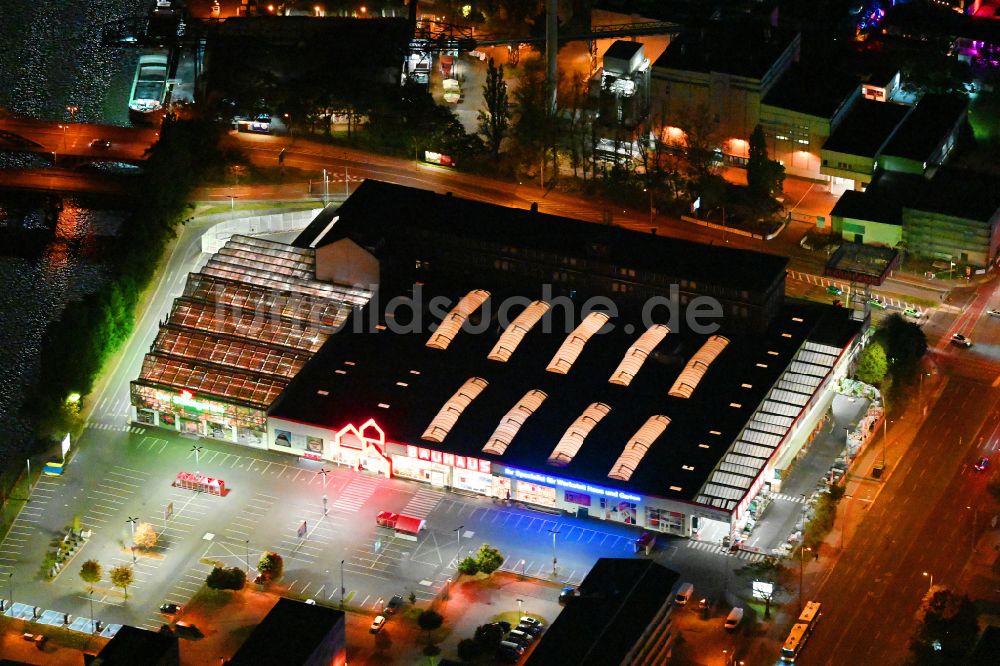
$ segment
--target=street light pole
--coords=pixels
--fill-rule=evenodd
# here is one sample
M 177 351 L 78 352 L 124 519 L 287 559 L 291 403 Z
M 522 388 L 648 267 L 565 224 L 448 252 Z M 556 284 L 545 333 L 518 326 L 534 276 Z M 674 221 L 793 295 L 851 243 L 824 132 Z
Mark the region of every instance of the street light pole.
M 10 604 L 11 610 L 14 602 L 13 596 L 14 598 L 13 587 L 13 577 L 14 573 L 10 572 L 8 574 L 9 584 Z
M 522 606 L 523 602 L 523 599 L 519 598 L 516 599 L 516 600 L 518 604 L 518 613 L 519 619 L 523 614 Z
M 967 506 L 966 508 L 973 511 L 973 527 L 971 537 L 971 547 L 972 553 L 976 553 L 976 538 L 978 511 L 978 507 Z
M 811 552 L 813 548 L 807 547 L 800 548 L 800 565 L 799 588 L 798 594 L 799 598 L 799 613 L 801 614 L 803 607 L 803 582 L 804 560 L 804 556 L 806 552 Z
M 323 487 L 325 491 L 327 487 L 328 475 L 331 471 L 325 468 L 321 468 L 316 474 L 322 476 L 323 482 Z
M 246 555 L 246 569 L 247 577 L 249 574 L 249 539 L 245 539 Z
M 96 633 L 96 624 L 94 616 L 93 593 L 93 589 L 91 589 L 89 593 L 90 602 L 91 618 L 91 633 Z
M 131 536 L 134 544 L 135 530 L 135 526 L 139 518 L 129 516 L 126 522 L 130 525 L 131 531 Z
M 925 571 L 923 574 L 924 577 L 929 577 L 929 589 L 933 588 L 933 579 L 934 581 L 933 574 L 932 574 Z
M 554 578 L 557 571 L 557 563 L 556 540 L 556 535 L 560 532 L 558 527 L 554 529 L 550 528 L 548 531 L 552 534 L 552 547 L 553 551 L 552 568 L 552 574 Z
M 456 567 L 458 565 L 461 551 L 460 539 L 461 535 L 461 530 L 464 529 L 464 524 L 459 526 L 453 530 L 456 534 L 456 563 Z
M 323 514 L 324 516 L 328 515 L 328 498 L 326 494 L 325 493 L 322 497 L 323 507 Z
M 341 578 L 340 595 L 341 599 L 340 604 L 342 609 L 344 605 L 345 586 L 344 583 L 344 566 L 345 560 L 340 560 Z
M 203 447 L 199 445 L 192 445 L 191 451 L 195 453 L 196 459 L 196 467 L 200 467 L 200 453 Z

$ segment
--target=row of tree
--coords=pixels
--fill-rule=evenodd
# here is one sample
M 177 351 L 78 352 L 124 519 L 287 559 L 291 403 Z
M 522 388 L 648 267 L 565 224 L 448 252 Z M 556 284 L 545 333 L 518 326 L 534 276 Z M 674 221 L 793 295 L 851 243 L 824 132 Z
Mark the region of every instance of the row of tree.
M 127 587 L 133 584 L 134 580 L 134 571 L 130 565 L 119 565 L 112 568 L 109 573 L 109 580 L 114 586 L 122 588 L 126 599 L 127 599 Z M 97 561 L 92 559 L 84 562 L 81 566 L 79 574 L 80 578 L 90 586 L 90 591 L 93 592 L 94 586 L 102 580 L 103 572 L 102 565 Z

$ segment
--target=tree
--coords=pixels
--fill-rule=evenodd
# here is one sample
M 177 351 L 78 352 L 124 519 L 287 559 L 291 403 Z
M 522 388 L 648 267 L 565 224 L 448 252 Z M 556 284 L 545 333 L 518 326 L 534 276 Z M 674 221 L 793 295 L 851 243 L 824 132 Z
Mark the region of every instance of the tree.
M 267 551 L 263 553 L 258 562 L 257 568 L 262 578 L 266 582 L 276 581 L 281 578 L 283 571 L 283 560 L 280 555 L 272 551 Z
M 770 605 L 779 590 L 782 586 L 787 577 L 788 571 L 779 558 L 773 557 L 766 557 L 763 559 L 746 565 L 735 571 L 736 575 L 751 581 L 757 581 L 768 582 L 772 584 L 772 594 L 764 596 L 765 606 L 765 620 L 770 618 Z
M 475 559 L 478 570 L 488 575 L 493 573 L 503 564 L 504 558 L 498 549 L 492 547 L 488 544 L 482 544 L 476 554 Z
M 483 91 L 486 109 L 479 111 L 479 131 L 495 161 L 499 160 L 500 147 L 510 125 L 510 111 L 506 84 L 503 67 L 495 65 L 493 58 L 489 58 L 486 81 L 483 86 Z
M 154 528 L 150 523 L 140 522 L 135 529 L 134 545 L 143 550 L 152 550 L 156 545 L 158 540 L 158 536 Z
M 469 556 L 460 561 L 458 565 L 458 570 L 461 574 L 470 575 L 474 575 L 479 572 L 479 567 L 477 562 L 473 557 Z
M 458 643 L 457 650 L 459 658 L 464 662 L 474 662 L 479 656 L 483 654 L 483 649 L 477 641 L 469 638 L 465 638 Z
M 495 623 L 478 626 L 474 635 L 474 639 L 483 653 L 491 653 L 495 651 L 504 637 L 504 633 L 501 627 Z
M 553 119 L 550 117 L 546 92 L 545 62 L 540 57 L 533 57 L 524 61 L 518 83 L 513 95 L 515 103 L 515 113 L 510 132 L 514 145 L 514 152 L 522 167 L 529 170 L 537 165 L 540 171 L 544 169 L 547 149 L 553 145 Z
M 430 609 L 426 609 L 420 613 L 417 619 L 418 625 L 424 630 L 428 632 L 428 641 L 430 641 L 430 633 L 442 626 L 444 619 L 440 614 L 435 611 Z
M 90 585 L 90 589 L 93 590 L 93 586 L 102 579 L 102 566 L 95 560 L 87 560 L 82 565 L 79 574 L 82 580 Z
M 207 586 L 213 589 L 222 590 L 241 590 L 245 586 L 246 578 L 246 573 L 242 568 L 236 567 L 229 568 L 215 567 L 208 575 L 206 579 Z
M 706 105 L 701 104 L 693 109 L 686 109 L 677 119 L 678 125 L 685 135 L 685 161 L 688 178 L 691 182 L 699 183 L 709 174 L 714 173 L 716 165 L 716 158 L 715 151 L 719 142 L 718 124 L 711 115 Z
M 749 153 L 747 167 L 748 190 L 755 208 L 767 213 L 776 207 L 777 203 L 774 198 L 782 192 L 785 175 L 784 167 L 779 162 L 769 159 L 767 149 L 766 140 L 762 126 L 758 123 L 749 139 Z
M 974 644 L 979 630 L 976 609 L 967 595 L 960 596 L 944 586 L 934 586 L 927 592 L 916 615 L 917 629 L 911 644 L 911 649 L 915 656 L 918 664 L 947 664 L 962 663 Z
M 927 339 L 922 329 L 916 324 L 906 320 L 897 312 L 884 319 L 875 335 L 875 339 L 883 345 L 888 362 L 889 371 L 895 379 L 904 381 L 912 378 L 919 367 L 919 362 L 927 350 Z
M 881 343 L 873 341 L 861 352 L 857 372 L 857 376 L 860 381 L 877 386 L 881 384 L 885 377 L 888 371 L 888 364 L 884 348 Z
M 124 591 L 127 600 L 127 587 L 134 582 L 134 573 L 132 567 L 128 565 L 121 565 L 113 568 L 110 572 L 110 581 L 117 587 L 121 587 Z

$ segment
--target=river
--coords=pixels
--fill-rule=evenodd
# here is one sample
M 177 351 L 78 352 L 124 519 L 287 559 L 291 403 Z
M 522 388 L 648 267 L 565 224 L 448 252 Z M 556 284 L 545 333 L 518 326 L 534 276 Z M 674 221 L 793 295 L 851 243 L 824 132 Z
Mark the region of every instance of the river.
M 0 462 L 11 459 L 30 444 L 29 424 L 18 416 L 26 387 L 30 386 L 37 371 L 40 345 L 45 328 L 70 300 L 78 299 L 99 286 L 104 272 L 99 253 L 102 239 L 115 233 L 126 212 L 106 209 L 93 201 L 65 198 L 56 219 L 46 222 L 40 197 L 0 193 L 0 231 L 44 235 L 43 227 L 54 226 L 54 232 L 38 248 L 15 248 L 9 236 L 0 236 Z M 138 53 L 130 50 L 105 47 L 101 45 L 101 28 L 104 23 L 149 11 L 154 0 L 3 0 L 0 18 L 0 108 L 29 117 L 62 121 L 71 119 L 66 106 L 77 106 L 76 121 L 127 125 L 127 101 Z M 37 158 L 0 152 L 0 168 L 31 166 Z

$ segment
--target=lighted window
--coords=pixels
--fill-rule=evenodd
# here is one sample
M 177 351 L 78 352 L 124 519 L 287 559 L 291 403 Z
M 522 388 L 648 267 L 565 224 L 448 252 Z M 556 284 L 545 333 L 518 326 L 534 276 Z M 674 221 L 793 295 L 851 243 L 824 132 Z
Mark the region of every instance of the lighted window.
M 716 335 L 709 338 L 688 362 L 669 391 L 670 396 L 681 398 L 690 398 L 693 393 L 710 366 L 718 356 L 730 344 L 727 337 Z
M 686 471 L 693 471 L 695 468 L 693 466 L 687 465 L 682 465 L 682 469 Z
M 561 467 L 568 465 L 572 460 L 593 428 L 610 412 L 610 407 L 604 403 L 596 402 L 588 406 L 566 431 L 547 460 L 548 464 Z
M 787 333 L 781 333 L 782 337 L 787 338 L 791 338 L 792 336 L 791 334 Z
M 669 328 L 663 325 L 655 324 L 646 330 L 629 349 L 609 380 L 610 383 L 623 386 L 628 386 L 654 349 L 666 336 L 669 332 Z
M 502 456 L 528 418 L 535 412 L 546 398 L 547 394 L 538 390 L 529 390 L 521 399 L 503 418 L 483 449 L 484 452 Z
M 743 383 L 742 382 L 741 387 L 747 389 L 751 389 L 752 387 L 752 385 L 747 383 Z
M 710 429 L 709 434 L 719 436 L 722 434 L 720 431 L 715 430 L 711 430 Z
M 656 415 L 649 418 L 630 439 L 609 473 L 609 478 L 624 481 L 628 481 L 652 445 L 663 433 L 671 421 L 668 417 L 661 415 Z
M 543 301 L 534 301 L 518 316 L 504 332 L 496 344 L 488 355 L 488 359 L 500 362 L 507 362 L 525 336 L 549 309 L 549 304 Z
M 448 314 L 428 340 L 426 346 L 441 350 L 447 349 L 470 315 L 476 311 L 489 297 L 489 292 L 482 290 L 469 291 Z
M 335 372 L 335 374 L 344 375 L 348 374 L 346 373 L 348 372 L 342 369 L 336 369 Z
M 682 487 L 672 485 L 668 488 L 672 491 L 674 491 L 678 492 L 682 491 Z
M 317 391 L 317 394 L 323 396 L 327 396 L 329 395 L 329 391 L 320 389 L 320 390 Z
M 699 448 L 708 449 L 710 448 L 710 446 L 706 444 L 702 443 L 698 444 Z
M 422 439 L 438 443 L 442 442 L 467 406 L 488 386 L 488 381 L 478 377 L 471 377 L 459 389 L 445 404 L 434 418 L 422 436 Z
M 397 383 L 396 381 L 396 386 L 403 387 L 408 387 L 408 383 L 399 381 Z
M 591 312 L 564 341 L 552 359 L 547 367 L 547 371 L 559 374 L 565 374 L 569 371 L 590 338 L 608 322 L 609 318 L 606 314 L 598 312 Z
M 759 368 L 763 368 L 765 369 L 769 366 L 767 364 L 761 363 L 757 362 L 759 363 L 754 364 Z
M 735 408 L 740 408 L 743 406 L 739 403 L 731 402 L 729 405 L 730 407 Z
M 793 317 L 792 320 L 793 322 L 802 323 L 804 320 L 802 318 L 798 317 Z
M 769 350 L 767 353 L 772 356 L 778 356 L 779 354 L 777 351 Z
M 391 406 L 387 403 L 378 403 L 378 407 L 383 409 L 387 409 Z

